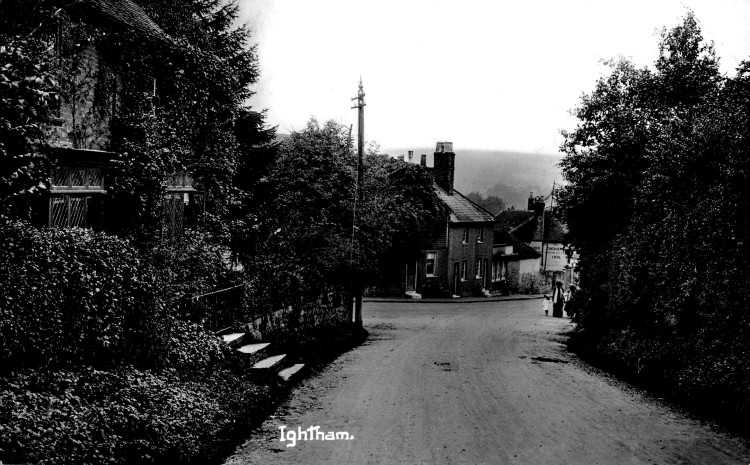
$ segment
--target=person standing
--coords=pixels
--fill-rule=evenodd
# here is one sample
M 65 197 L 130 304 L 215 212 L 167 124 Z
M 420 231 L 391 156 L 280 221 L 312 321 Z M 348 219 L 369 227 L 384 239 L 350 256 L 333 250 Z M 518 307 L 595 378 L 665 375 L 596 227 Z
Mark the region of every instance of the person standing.
M 575 298 L 576 293 L 577 289 L 575 285 L 570 285 L 570 289 L 567 295 L 564 309 L 569 318 L 573 319 L 577 311 L 576 306 L 577 302 Z
M 553 317 L 561 318 L 563 315 L 563 309 L 565 301 L 564 294 L 561 281 L 556 281 L 553 286 L 552 299 L 552 303 Z

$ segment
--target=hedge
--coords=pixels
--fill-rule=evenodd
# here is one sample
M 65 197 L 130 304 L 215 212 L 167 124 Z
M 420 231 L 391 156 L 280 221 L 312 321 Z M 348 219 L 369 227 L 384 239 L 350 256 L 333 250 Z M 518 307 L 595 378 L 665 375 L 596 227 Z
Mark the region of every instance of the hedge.
M 5 368 L 72 363 L 101 366 L 114 365 L 125 360 L 145 365 L 158 352 L 153 348 L 163 336 L 163 298 L 160 294 L 158 273 L 142 259 L 140 253 L 125 240 L 82 229 L 36 229 L 24 222 L 0 219 L 0 302 L 0 361 Z
M 137 370 L 131 367 L 110 371 L 100 371 L 89 367 L 73 371 L 22 370 L 0 380 L 0 455 L 3 461 L 14 463 L 61 464 L 123 464 L 206 463 L 224 454 L 242 425 L 249 425 L 259 421 L 266 408 L 271 405 L 274 394 L 271 389 L 225 371 L 203 381 L 185 381 L 173 371 L 154 372 Z

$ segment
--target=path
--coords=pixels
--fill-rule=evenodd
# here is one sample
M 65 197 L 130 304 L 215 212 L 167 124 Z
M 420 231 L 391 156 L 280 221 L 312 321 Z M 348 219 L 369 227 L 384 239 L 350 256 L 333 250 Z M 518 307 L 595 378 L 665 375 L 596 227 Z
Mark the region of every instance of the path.
M 367 303 L 364 308 L 365 324 L 371 335 L 368 343 L 340 357 L 323 372 L 303 382 L 286 403 L 227 461 L 227 465 L 253 464 L 576 464 L 750 464 L 750 450 L 739 440 L 692 419 L 653 398 L 586 366 L 564 350 L 562 333 L 571 327 L 569 321 L 542 316 L 538 300 L 460 304 Z M 280 424 L 295 430 L 319 424 L 321 431 L 346 431 L 355 436 L 351 441 L 299 441 L 294 448 L 280 441 Z

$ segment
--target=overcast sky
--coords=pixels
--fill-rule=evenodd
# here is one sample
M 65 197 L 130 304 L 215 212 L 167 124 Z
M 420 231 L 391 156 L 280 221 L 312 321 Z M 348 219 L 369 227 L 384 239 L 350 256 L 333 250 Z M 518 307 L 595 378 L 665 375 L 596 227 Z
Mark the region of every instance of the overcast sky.
M 283 132 L 303 129 L 309 117 L 356 125 L 356 111 L 350 108 L 361 74 L 366 94 L 366 139 L 385 147 L 432 147 L 437 140 L 453 140 L 456 152 L 464 148 L 508 150 L 556 154 L 561 141 L 560 130 L 576 125 L 568 111 L 577 105 L 582 93 L 591 91 L 597 78 L 607 71 L 600 60 L 623 55 L 642 66 L 654 63 L 660 30 L 677 24 L 688 7 L 694 11 L 706 39 L 714 41 L 723 72 L 731 75 L 739 61 L 750 57 L 750 0 L 630 0 L 626 1 L 542 0 L 537 1 L 473 0 L 240 0 L 243 21 L 251 27 L 259 53 L 261 75 L 251 104 L 257 109 L 268 108 L 268 122 Z

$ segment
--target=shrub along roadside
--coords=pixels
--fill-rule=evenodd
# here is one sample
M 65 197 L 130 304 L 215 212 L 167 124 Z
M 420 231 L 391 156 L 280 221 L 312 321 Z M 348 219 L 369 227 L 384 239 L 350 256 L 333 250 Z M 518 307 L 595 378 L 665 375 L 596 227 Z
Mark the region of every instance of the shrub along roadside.
M 165 312 L 159 284 L 159 275 L 127 241 L 103 234 L 80 229 L 58 230 L 54 229 L 38 230 L 23 222 L 0 218 L 0 302 L 0 360 L 3 370 L 42 365 L 89 364 L 100 367 L 116 365 L 123 362 L 145 366 L 157 364 L 159 351 L 154 348 L 163 346 Z
M 236 434 L 236 430 L 259 421 L 276 395 L 273 389 L 225 370 L 199 381 L 182 379 L 174 371 L 150 372 L 127 367 L 111 371 L 101 371 L 90 368 L 66 371 L 41 371 L 23 370 L 0 380 L 0 454 L 3 460 L 16 463 L 29 462 L 41 464 L 118 464 L 209 463 Z
M 140 370 L 127 366 L 105 371 L 89 367 L 60 370 L 22 369 L 0 379 L 0 460 L 15 463 L 95 465 L 100 464 L 217 464 L 233 452 L 235 447 L 250 434 L 251 428 L 260 424 L 289 393 L 289 386 L 275 383 L 264 383 L 249 376 L 241 357 L 226 351 L 224 361 L 210 373 L 185 375 L 176 370 Z M 278 340 L 274 343 L 292 359 L 301 359 L 319 369 L 339 355 L 361 343 L 367 333 L 353 326 L 343 327 L 327 326 L 307 333 Z
M 750 386 L 747 382 L 750 377 L 750 353 L 744 340 L 728 338 L 720 339 L 706 331 L 695 337 L 669 337 L 639 334 L 633 331 L 612 332 L 594 337 L 579 330 L 573 332 L 568 342 L 569 349 L 591 363 L 626 380 L 667 398 L 688 410 L 714 420 L 743 435 L 750 436 L 750 426 L 747 422 L 750 412 Z
M 194 248 L 178 262 L 168 260 L 176 251 L 141 252 L 125 240 L 87 230 L 34 229 L 27 223 L 0 218 L 0 319 L 0 460 L 7 462 L 49 464 L 188 464 L 215 463 L 231 452 L 253 425 L 263 420 L 288 389 L 248 377 L 247 361 L 200 325 L 183 319 L 166 294 L 198 291 L 228 277 L 217 265 L 216 254 L 200 247 L 199 237 Z M 294 337 L 274 341 L 277 348 L 284 348 L 292 356 L 321 365 L 357 343 L 361 334 L 340 324 L 307 331 L 298 330 Z M 159 260 L 172 262 L 169 271 Z

